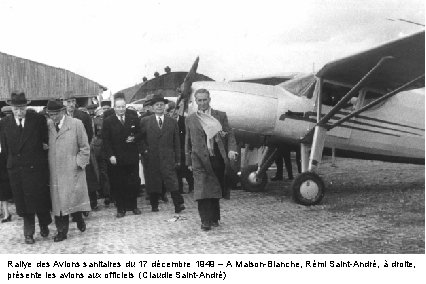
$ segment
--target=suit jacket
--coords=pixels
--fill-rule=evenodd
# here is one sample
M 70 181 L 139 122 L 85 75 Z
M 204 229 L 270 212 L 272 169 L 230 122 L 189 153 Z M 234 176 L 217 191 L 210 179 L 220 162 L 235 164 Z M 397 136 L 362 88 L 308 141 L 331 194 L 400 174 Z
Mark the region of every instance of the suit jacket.
M 178 190 L 178 184 L 176 170 L 176 164 L 180 163 L 180 150 L 179 131 L 177 121 L 165 115 L 163 124 L 161 130 L 159 126 L 155 115 L 151 115 L 142 119 L 140 123 L 141 132 L 143 138 L 142 142 L 145 152 L 143 153 L 145 172 L 146 173 L 145 180 L 148 193 L 161 193 L 163 183 L 167 191 L 174 191 Z
M 116 157 L 118 166 L 123 165 L 134 165 L 139 163 L 139 157 L 138 144 L 141 139 L 141 132 L 139 126 L 139 121 L 130 110 L 126 110 L 124 119 L 125 121 L 124 126 L 115 114 L 104 118 L 102 130 L 103 145 L 106 158 L 109 160 L 112 155 Z M 132 135 L 136 138 L 131 144 L 126 142 L 127 137 Z
M 210 198 L 222 198 L 222 190 L 210 163 L 209 153 L 206 142 L 206 135 L 195 113 L 190 114 L 185 121 L 186 127 L 185 145 L 186 163 L 188 166 L 192 166 L 194 178 L 194 199 L 196 200 Z M 220 137 L 218 144 L 219 151 L 225 163 L 225 171 L 229 171 L 230 165 L 229 166 L 228 151 L 237 151 L 237 147 L 234 134 L 228 123 L 226 113 L 217 110 L 211 109 L 211 115 L 217 119 L 221 123 L 223 131 L 228 134 L 224 137 Z
M 27 112 L 25 118 L 25 123 L 21 134 L 15 120 L 14 116 L 7 116 L 2 123 L 1 140 L 1 145 L 2 151 L 6 156 L 9 179 L 15 202 L 17 213 L 21 216 L 25 213 L 45 212 L 50 210 L 51 205 L 48 184 L 48 178 L 49 174 L 48 170 L 47 151 L 43 149 L 43 143 L 48 144 L 47 125 L 45 117 L 39 114 L 31 112 Z
M 76 118 L 82 121 L 87 134 L 89 143 L 90 143 L 91 139 L 92 141 L 93 133 L 92 120 L 89 114 L 88 114 L 77 109 L 75 109 L 73 114 L 73 118 Z

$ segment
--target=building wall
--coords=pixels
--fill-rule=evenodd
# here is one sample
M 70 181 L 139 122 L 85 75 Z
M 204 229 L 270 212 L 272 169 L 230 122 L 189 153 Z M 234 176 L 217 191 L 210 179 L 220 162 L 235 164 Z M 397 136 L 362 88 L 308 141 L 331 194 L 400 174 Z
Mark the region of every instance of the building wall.
M 83 102 L 88 100 L 82 98 L 97 97 L 106 88 L 95 82 L 86 78 L 64 69 L 54 67 L 39 63 L 0 52 L 0 102 L 4 101 L 10 98 L 10 93 L 15 90 L 24 91 L 28 99 L 35 101 L 45 101 L 49 99 L 60 98 L 67 91 L 75 90 L 76 96 L 81 97 Z

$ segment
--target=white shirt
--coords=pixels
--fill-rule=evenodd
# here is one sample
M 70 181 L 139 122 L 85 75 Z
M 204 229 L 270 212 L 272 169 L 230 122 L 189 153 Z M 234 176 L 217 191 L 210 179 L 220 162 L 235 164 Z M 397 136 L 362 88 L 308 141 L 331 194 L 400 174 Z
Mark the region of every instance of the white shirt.
M 207 108 L 209 109 L 202 111 L 204 110 L 199 110 L 199 112 L 202 112 L 211 116 L 211 107 Z
M 160 116 L 156 115 L 155 114 L 156 118 L 158 124 L 159 126 L 159 120 L 161 117 L 162 123 L 163 126 L 164 124 L 164 114 Z
M 15 120 L 18 127 L 20 125 L 19 120 L 19 118 L 15 117 Z M 25 118 L 22 118 L 21 121 L 22 127 L 24 127 L 25 122 Z
M 125 121 L 125 114 L 121 115 L 116 114 L 117 117 L 120 122 L 123 121 L 124 124 Z M 122 116 L 122 121 L 121 119 Z
M 65 114 L 60 121 L 58 125 L 58 128 L 61 129 L 64 122 L 65 116 Z

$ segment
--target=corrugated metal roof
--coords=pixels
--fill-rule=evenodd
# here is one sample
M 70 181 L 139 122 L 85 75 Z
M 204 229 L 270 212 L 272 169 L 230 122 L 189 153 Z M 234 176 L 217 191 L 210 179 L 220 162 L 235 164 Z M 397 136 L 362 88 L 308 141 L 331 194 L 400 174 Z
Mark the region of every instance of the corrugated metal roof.
M 95 97 L 103 91 L 107 90 L 107 88 L 91 80 L 64 69 L 50 66 L 22 58 L 10 55 L 0 52 L 0 102 L 10 98 L 10 93 L 15 90 L 24 91 L 28 99 L 35 100 L 47 100 L 61 97 L 67 91 L 74 91 L 77 97 Z

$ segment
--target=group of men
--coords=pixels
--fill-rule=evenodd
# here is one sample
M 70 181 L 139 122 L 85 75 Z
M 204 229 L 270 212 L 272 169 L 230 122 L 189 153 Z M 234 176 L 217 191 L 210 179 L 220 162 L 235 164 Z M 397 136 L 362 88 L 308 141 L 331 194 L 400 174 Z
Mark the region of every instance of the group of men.
M 194 198 L 198 203 L 202 230 L 210 230 L 212 226 L 219 226 L 220 214 L 219 199 L 230 196 L 226 189 L 225 173 L 229 168 L 229 159 L 236 159 L 237 154 L 235 138 L 228 124 L 226 114 L 210 108 L 210 95 L 208 90 L 202 89 L 195 92 L 195 100 L 199 110 L 185 117 L 185 129 L 179 129 L 178 119 L 165 115 L 165 109 L 169 100 L 160 95 L 154 95 L 150 100 L 153 114 L 139 118 L 137 113 L 127 108 L 124 94 L 118 92 L 114 97 L 114 108 L 104 112 L 101 127 L 102 131 L 98 133 L 102 141 L 102 160 L 106 162 L 106 169 L 112 196 L 117 209 L 117 218 L 123 218 L 129 210 L 138 216 L 142 212 L 137 206 L 137 196 L 140 184 L 139 171 L 139 164 L 142 160 L 146 188 L 152 212 L 159 211 L 159 200 L 164 192 L 170 192 L 176 213 L 182 212 L 185 208 L 181 190 L 180 173 L 187 171 L 193 173 L 193 182 Z M 90 142 L 93 137 L 94 123 L 75 108 L 75 97 L 69 94 L 64 100 L 49 100 L 46 109 L 48 119 L 44 116 L 35 112 L 27 111 L 27 106 L 30 102 L 22 92 L 13 92 L 7 103 L 11 106 L 13 114 L 1 120 L 1 150 L 6 158 L 7 170 L 17 213 L 24 221 L 24 235 L 26 244 L 34 244 L 35 216 L 37 215 L 41 237 L 49 236 L 49 226 L 52 222 L 51 213 L 53 213 L 57 232 L 53 241 L 58 242 L 67 239 L 70 214 L 82 233 L 87 228 L 82 214 L 96 207 L 96 192 L 88 188 L 91 163 L 91 149 Z

